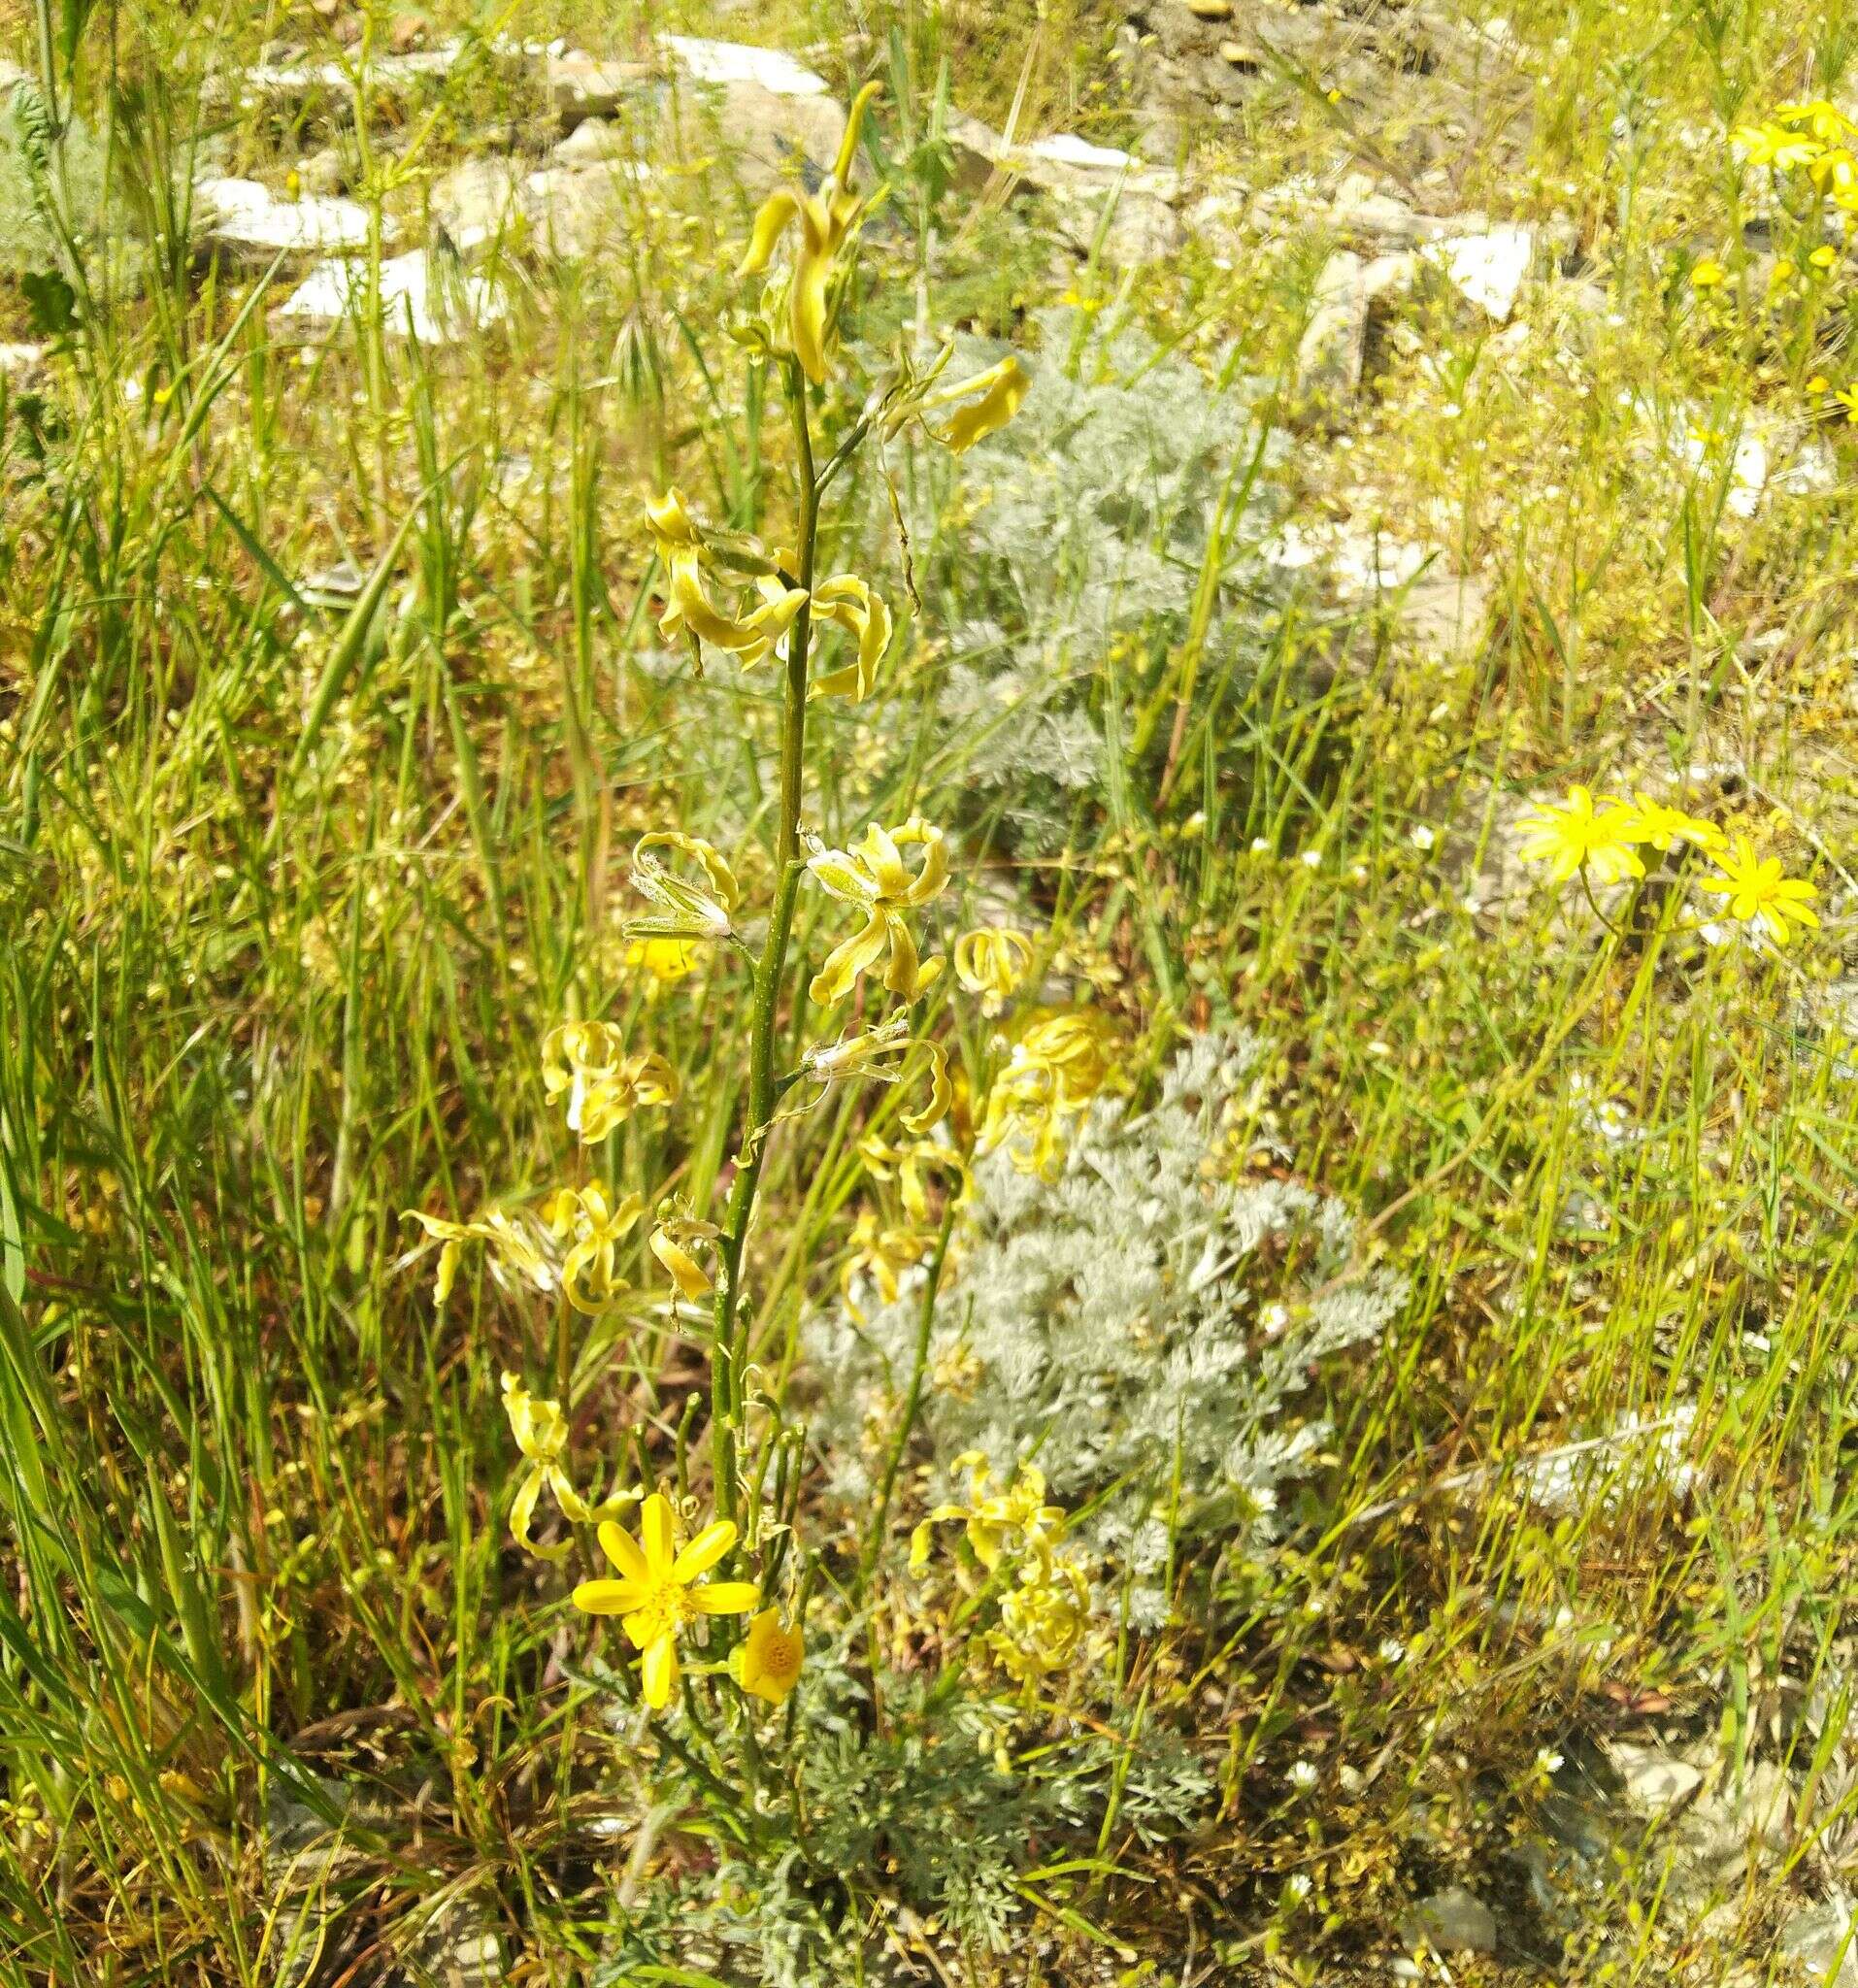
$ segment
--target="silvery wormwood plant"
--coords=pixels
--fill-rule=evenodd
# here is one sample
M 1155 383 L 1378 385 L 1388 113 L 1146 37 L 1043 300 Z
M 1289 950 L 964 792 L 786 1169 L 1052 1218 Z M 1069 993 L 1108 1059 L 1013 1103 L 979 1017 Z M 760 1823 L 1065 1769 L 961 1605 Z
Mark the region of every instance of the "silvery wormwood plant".
M 1151 1108 L 1131 1113 L 1120 1100 L 1099 1099 L 1082 1118 L 1053 1179 L 1018 1172 L 1004 1151 L 979 1163 L 951 1275 L 936 1298 L 922 1419 L 939 1475 L 949 1477 L 956 1458 L 979 1450 L 1003 1483 L 1021 1462 L 1035 1461 L 1056 1505 L 1088 1509 L 1070 1537 L 1104 1569 L 1128 1576 L 1130 1620 L 1146 1628 L 1164 1621 L 1172 1539 L 1228 1532 L 1258 1547 L 1276 1536 L 1277 1488 L 1309 1464 L 1326 1431 L 1295 1408 L 1315 1361 L 1377 1337 L 1405 1297 L 1405 1281 L 1389 1271 L 1351 1271 L 1355 1224 L 1340 1201 L 1294 1182 L 1246 1176 L 1240 1132 L 1263 1051 L 1257 1040 L 1239 1033 L 1195 1036 L 1175 1057 Z M 857 1504 L 871 1497 L 871 1464 L 911 1369 L 921 1297 L 906 1283 L 896 1301 L 868 1310 L 846 1303 L 811 1327 L 817 1371 L 835 1375 L 813 1432 L 838 1468 L 837 1490 Z

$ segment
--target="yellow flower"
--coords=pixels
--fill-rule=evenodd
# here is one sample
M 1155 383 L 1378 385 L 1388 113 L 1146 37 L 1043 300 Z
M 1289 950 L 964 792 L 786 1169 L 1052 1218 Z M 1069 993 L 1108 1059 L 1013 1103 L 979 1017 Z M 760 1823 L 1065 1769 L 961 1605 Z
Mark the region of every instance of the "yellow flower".
M 713 1244 L 720 1232 L 715 1224 L 694 1217 L 680 1203 L 668 1204 L 669 1213 L 662 1208 L 649 1238 L 649 1247 L 686 1300 L 696 1303 L 713 1290 L 713 1280 L 690 1253 L 696 1248 Z
M 1804 127 L 1823 143 L 1834 144 L 1858 131 L 1858 126 L 1828 99 L 1783 103 L 1776 111 L 1775 121 L 1782 125 Z
M 1690 282 L 1693 287 L 1699 290 L 1706 290 L 1717 287 L 1724 283 L 1727 273 L 1723 265 L 1713 258 L 1705 258 L 1696 263 L 1690 274 Z
M 1821 145 L 1815 138 L 1789 130 L 1779 123 L 1769 121 L 1757 126 L 1741 125 L 1732 132 L 1732 140 L 1744 153 L 1751 165 L 1772 166 L 1784 170 L 1810 163 L 1820 154 Z
M 1701 849 L 1713 849 L 1721 845 L 1724 837 L 1715 824 L 1655 801 L 1641 791 L 1636 793 L 1628 812 L 1632 820 L 1633 840 L 1667 853 L 1680 843 L 1687 843 Z
M 891 638 L 893 622 L 887 606 L 861 579 L 845 576 L 826 580 L 812 593 L 812 612 L 816 619 L 841 627 L 858 644 L 856 663 L 823 674 L 813 681 L 809 696 L 841 696 L 861 699 L 869 695 Z
M 767 572 L 757 576 L 762 595 L 761 605 L 745 614 L 731 614 L 715 606 L 704 586 L 703 568 L 711 544 L 690 515 L 682 494 L 674 486 L 662 496 L 647 502 L 646 509 L 657 554 L 667 571 L 669 602 L 657 624 L 667 642 L 688 637 L 736 655 L 746 669 L 765 660 L 807 599 L 806 591 L 787 587 Z
M 1837 204 L 1849 211 L 1849 196 L 1858 178 L 1858 161 L 1848 148 L 1838 146 L 1825 149 L 1808 165 L 1808 173 L 1821 196 L 1830 194 Z
M 626 967 L 644 972 L 654 980 L 669 983 L 681 979 L 693 971 L 697 957 L 697 945 L 689 939 L 662 937 L 636 938 L 623 949 L 622 962 Z
M 906 1213 L 918 1224 L 928 1221 L 928 1207 L 923 1176 L 925 1168 L 934 1166 L 946 1168 L 957 1176 L 964 1192 L 969 1182 L 967 1164 L 953 1147 L 919 1138 L 904 1145 L 892 1145 L 874 1135 L 860 1141 L 859 1152 L 871 1176 L 881 1181 L 898 1180 Z
M 699 1578 L 732 1550 L 738 1528 L 730 1521 L 713 1521 L 680 1550 L 672 1506 L 662 1494 L 654 1493 L 644 1502 L 638 1541 L 610 1520 L 599 1527 L 600 1545 L 621 1577 L 583 1581 L 573 1590 L 573 1605 L 591 1615 L 619 1615 L 628 1640 L 643 1653 L 641 1670 L 644 1700 L 655 1710 L 668 1706 L 680 1676 L 678 1640 L 697 1616 L 745 1614 L 756 1607 L 760 1594 L 752 1581 L 728 1581 L 699 1584 Z
M 1824 375 L 1815 374 L 1806 381 L 1804 390 L 1808 393 L 1816 395 L 1825 393 L 1829 389 L 1830 381 Z
M 969 1499 L 938 1505 L 912 1533 L 910 1560 L 912 1572 L 920 1572 L 928 1560 L 934 1528 L 944 1522 L 960 1521 L 977 1561 L 991 1574 L 1008 1554 L 1030 1554 L 1036 1567 L 1050 1568 L 1052 1550 L 1065 1532 L 1066 1515 L 1061 1508 L 1046 1505 L 1045 1474 L 1031 1464 L 1020 1464 L 1011 1486 L 1003 1491 L 991 1489 L 991 1469 L 982 1453 L 974 1450 L 955 1458 L 950 1469 L 970 1473 Z
M 766 271 L 778 245 L 797 220 L 801 237 L 788 282 L 788 335 L 792 350 L 810 381 L 818 385 L 826 377 L 830 287 L 838 257 L 854 231 L 866 204 L 848 189 L 863 117 L 881 85 L 874 82 L 861 89 L 851 105 L 845 136 L 831 176 L 813 195 L 785 187 L 773 193 L 757 213 L 748 246 L 737 272 L 744 277 Z
M 617 1247 L 637 1223 L 644 1208 L 640 1195 L 631 1192 L 614 1206 L 603 1187 L 596 1183 L 579 1191 L 565 1187 L 551 1200 L 546 1212 L 553 1234 L 560 1240 L 573 1239 L 561 1268 L 562 1286 L 573 1308 L 585 1314 L 597 1314 L 629 1286 L 615 1272 Z
M 924 1260 L 931 1246 L 933 1238 L 908 1229 L 883 1227 L 868 1209 L 858 1215 L 850 1241 L 851 1248 L 840 1276 L 840 1288 L 845 1304 L 854 1319 L 862 1323 L 865 1315 L 855 1299 L 855 1286 L 860 1276 L 869 1276 L 884 1304 L 894 1304 L 900 1294 L 900 1274 Z
M 988 1648 L 1008 1673 L 1022 1684 L 1030 1684 L 1067 1667 L 1073 1661 L 1088 1625 L 1090 1589 L 1083 1568 L 1074 1555 L 1067 1553 L 1028 1561 L 1020 1570 L 1018 1581 L 1001 1598 L 999 1626 L 987 1634 Z
M 1632 846 L 1640 839 L 1633 812 L 1614 800 L 1603 799 L 1598 805 L 1586 786 L 1576 784 L 1564 803 L 1548 804 L 1533 811 L 1519 823 L 1525 837 L 1518 850 L 1523 861 L 1546 863 L 1550 866 L 1550 881 L 1560 883 L 1585 868 L 1601 885 L 1643 876 L 1643 865 Z
M 418 1209 L 407 1209 L 403 1215 L 419 1223 L 429 1238 L 441 1242 L 435 1285 L 435 1301 L 444 1306 L 453 1287 L 465 1242 L 481 1241 L 490 1247 L 493 1270 L 513 1276 L 546 1293 L 557 1288 L 556 1273 L 527 1230 L 501 1210 L 493 1210 L 470 1222 L 460 1223 L 430 1215 Z
M 983 1013 L 996 1014 L 1024 982 L 1034 961 L 1034 947 L 1025 934 L 1004 927 L 979 928 L 963 935 L 953 947 L 952 960 L 958 980 L 969 992 L 981 995 Z
M 1019 1028 L 1007 1065 L 991 1087 L 978 1143 L 984 1152 L 1008 1143 L 1015 1170 L 1050 1177 L 1060 1163 L 1071 1122 L 1114 1077 L 1114 1057 L 1119 1045 L 1111 1023 L 1094 1009 L 1035 1011 Z
M 859 932 L 833 950 L 810 984 L 812 1000 L 828 1005 L 848 993 L 860 976 L 888 954 L 884 987 L 910 1001 L 933 978 L 933 971 L 921 964 L 903 912 L 922 908 L 940 894 L 947 879 L 948 864 L 942 829 L 913 817 L 892 831 L 871 824 L 862 839 L 847 851 L 821 849 L 810 857 L 808 868 L 832 896 L 865 909 L 867 921 Z M 921 861 L 912 875 L 902 852 L 911 846 L 922 849 Z
M 1013 419 L 1033 381 L 1016 356 L 1011 354 L 983 372 L 932 394 L 917 405 L 916 412 L 922 413 L 964 402 L 944 427 L 930 431 L 954 453 L 959 454 Z
M 642 1107 L 674 1104 L 680 1092 L 676 1074 L 656 1051 L 626 1053 L 622 1034 L 613 1024 L 591 1021 L 559 1024 L 545 1037 L 542 1052 L 544 1082 L 549 1103 L 565 1092 L 568 1096 L 567 1125 L 584 1144 L 596 1143 Z
M 766 1608 L 752 1616 L 744 1641 L 731 1656 L 731 1671 L 742 1690 L 777 1706 L 784 1702 L 795 1687 L 804 1662 L 804 1637 L 798 1626 L 784 1626 L 777 1609 Z
M 848 1077 L 862 1077 L 885 1083 L 900 1080 L 903 1066 L 912 1049 L 921 1048 L 926 1054 L 930 1076 L 929 1096 L 918 1109 L 900 1112 L 900 1123 L 914 1137 L 928 1132 L 946 1112 L 953 1099 L 944 1049 L 931 1040 L 909 1035 L 908 1015 L 900 1012 L 867 1031 L 855 1033 L 830 1044 L 814 1045 L 803 1054 L 802 1069 L 809 1077 L 824 1086 Z
M 603 1521 L 637 1498 L 637 1491 L 624 1491 L 591 1507 L 579 1496 L 561 1461 L 571 1432 L 558 1401 L 535 1399 L 514 1374 L 504 1372 L 501 1381 L 504 1408 L 518 1449 L 530 1466 L 511 1504 L 511 1533 L 520 1546 L 547 1561 L 558 1561 L 569 1551 L 569 1541 L 549 1548 L 533 1541 L 529 1528 L 543 1488 L 550 1489 L 561 1511 L 571 1522 L 582 1524 Z
M 1702 889 L 1726 898 L 1725 911 L 1730 917 L 1744 924 L 1754 924 L 1777 945 L 1786 945 L 1791 935 L 1789 921 L 1808 927 L 1818 927 L 1819 921 L 1808 901 L 1816 895 L 1814 887 L 1805 880 L 1784 878 L 1778 858 L 1760 858 L 1747 837 L 1737 836 L 1730 850 L 1716 855 L 1721 876 L 1702 881 Z
M 1836 390 L 1831 397 L 1834 402 L 1844 409 L 1848 425 L 1858 425 L 1858 387 L 1846 387 Z
M 740 889 L 730 865 L 709 842 L 697 837 L 676 832 L 659 832 L 643 837 L 634 849 L 631 865 L 632 887 L 658 909 L 660 915 L 626 921 L 628 933 L 678 941 L 693 939 L 723 940 L 732 936 L 734 911 Z M 683 856 L 704 874 L 701 885 L 673 870 L 655 853 L 662 848 Z
M 1830 245 L 1823 245 L 1809 253 L 1808 260 L 1812 266 L 1823 271 L 1830 270 L 1839 260 L 1839 250 Z

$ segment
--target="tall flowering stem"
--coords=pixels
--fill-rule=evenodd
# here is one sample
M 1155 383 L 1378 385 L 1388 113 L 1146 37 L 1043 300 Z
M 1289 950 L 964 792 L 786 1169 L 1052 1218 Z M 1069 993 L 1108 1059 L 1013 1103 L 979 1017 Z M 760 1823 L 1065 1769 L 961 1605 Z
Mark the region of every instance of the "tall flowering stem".
M 808 596 L 789 626 L 783 701 L 776 850 L 777 891 L 772 915 L 754 975 L 747 1122 L 722 1233 L 713 1340 L 713 1455 L 716 1508 L 723 1518 L 735 1517 L 737 1484 L 736 1433 L 743 1415 L 750 1325 L 740 1299 L 743 1264 L 775 1101 L 774 1050 L 781 989 L 799 884 L 804 872 L 799 840 L 819 491 L 806 396 L 807 379 L 798 356 L 783 359 L 785 389 L 794 438 L 798 503 L 796 586 Z

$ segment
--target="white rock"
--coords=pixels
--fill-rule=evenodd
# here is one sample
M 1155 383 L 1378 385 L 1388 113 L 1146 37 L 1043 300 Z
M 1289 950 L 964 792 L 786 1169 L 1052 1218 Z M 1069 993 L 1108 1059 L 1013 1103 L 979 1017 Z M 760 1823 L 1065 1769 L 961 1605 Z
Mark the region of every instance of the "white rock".
M 1128 191 L 1144 193 L 1172 203 L 1180 197 L 1179 175 L 1148 167 L 1135 154 L 1113 148 L 1094 145 L 1072 134 L 1058 134 L 1005 149 L 1000 162 L 1027 183 L 1060 197 L 1099 194 L 1119 183 Z
M 298 105 L 315 95 L 333 98 L 335 108 L 345 113 L 352 108 L 355 74 L 348 63 L 333 61 L 255 65 L 238 78 L 238 87 L 247 101 L 261 101 L 279 105 Z M 453 40 L 431 50 L 375 55 L 364 75 L 368 88 L 390 94 L 403 94 L 414 84 L 449 72 L 462 46 Z
M 469 159 L 442 176 L 433 185 L 430 198 L 430 215 L 453 249 L 463 256 L 521 235 L 527 223 L 525 174 L 520 164 L 505 157 Z
M 554 110 L 564 124 L 571 125 L 585 117 L 610 116 L 650 83 L 655 72 L 649 64 L 601 59 L 573 49 L 565 48 L 549 51 L 545 68 L 545 86 Z
M 1364 365 L 1370 300 L 1366 285 L 1366 262 L 1350 250 L 1339 250 L 1327 259 L 1317 279 L 1312 312 L 1299 345 L 1297 374 L 1298 392 L 1307 398 L 1350 399 L 1360 386 Z
M 1095 244 L 1105 202 L 1115 200 L 1100 249 L 1105 262 L 1116 268 L 1139 268 L 1178 251 L 1186 236 L 1180 217 L 1174 206 L 1148 193 L 1125 188 L 1099 201 L 1082 197 L 1068 198 L 1060 207 L 1057 225 L 1078 254 L 1087 254 Z
M 1135 155 L 1119 149 L 1092 144 L 1073 134 L 1055 134 L 1014 149 L 1015 154 L 1036 161 L 1077 170 L 1113 175 L 1138 169 L 1141 163 Z
M 1336 225 L 1346 233 L 1384 242 L 1410 245 L 1465 230 L 1464 217 L 1452 220 L 1419 213 L 1398 197 L 1380 191 L 1369 175 L 1357 173 L 1346 176 L 1337 193 L 1329 215 Z
M 780 97 L 830 97 L 832 91 L 824 79 L 782 51 L 731 43 L 668 34 L 663 40 L 677 67 L 694 82 L 725 86 L 743 83 L 753 84 Z
M 1812 1983 L 1826 1983 L 1828 1988 L 1858 1988 L 1858 1927 L 1854 1926 L 1853 1903 L 1840 1890 L 1824 1902 L 1792 1914 L 1781 1927 L 1778 1943 L 1780 1953 L 1804 1966 Z
M 554 156 L 565 164 L 585 164 L 631 159 L 635 141 L 622 125 L 610 118 L 589 116 L 582 121 L 554 148 Z
M 423 345 L 453 344 L 473 329 L 498 322 L 508 312 L 503 299 L 485 280 L 454 271 L 424 250 L 415 250 L 381 263 L 379 286 L 382 328 L 390 336 L 411 336 Z M 366 265 L 350 259 L 320 264 L 272 315 L 282 329 L 314 334 L 329 330 L 367 308 L 369 286 Z
M 1705 1775 L 1699 1768 L 1663 1748 L 1623 1740 L 1610 1741 L 1606 1750 L 1622 1778 L 1624 1799 L 1634 1811 L 1650 1819 L 1668 1815 L 1690 1801 L 1702 1786 Z
M 546 253 L 567 259 L 585 259 L 609 244 L 621 223 L 621 213 L 616 196 L 623 173 L 616 164 L 581 167 L 562 166 L 532 172 L 523 182 L 524 206 L 533 239 Z
M 206 221 L 206 239 L 215 246 L 267 263 L 280 252 L 323 256 L 361 251 L 369 245 L 370 211 L 354 200 L 311 195 L 293 202 L 277 198 L 259 182 L 238 178 L 219 178 L 201 181 L 195 187 L 195 201 Z M 382 239 L 391 239 L 392 228 L 383 216 Z
M 1410 1933 L 1442 1953 L 1463 1952 L 1495 1953 L 1498 1942 L 1498 1927 L 1493 1913 L 1477 1897 L 1463 1886 L 1452 1886 L 1423 1901 L 1407 1921 Z
M 1429 248 L 1455 287 L 1498 323 L 1508 322 L 1534 255 L 1535 234 L 1530 227 L 1505 224 L 1493 227 L 1483 233 L 1445 238 Z
M 687 95 L 705 109 L 719 146 L 749 190 L 758 191 L 791 177 L 803 157 L 821 173 L 833 166 L 846 130 L 846 114 L 823 79 L 780 51 L 680 36 L 666 36 L 663 44 L 675 72 L 691 87 Z

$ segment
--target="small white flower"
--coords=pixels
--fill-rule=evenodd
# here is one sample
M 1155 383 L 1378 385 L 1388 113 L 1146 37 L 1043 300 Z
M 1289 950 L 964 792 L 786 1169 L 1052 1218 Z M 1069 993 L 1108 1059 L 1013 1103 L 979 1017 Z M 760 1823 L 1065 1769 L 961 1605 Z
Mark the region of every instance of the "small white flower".
M 1548 1748 L 1539 1748 L 1535 1762 L 1536 1772 L 1544 1778 L 1550 1778 L 1560 1771 L 1564 1763 L 1562 1755 Z
M 1371 1056 L 1381 1058 L 1391 1056 L 1393 1052 L 1391 1046 L 1382 1041 L 1376 1039 L 1367 1045 L 1367 1053 Z
M 1359 1794 L 1365 1786 L 1365 1777 L 1358 1769 L 1348 1764 L 1344 1764 L 1338 1770 L 1338 1782 L 1343 1794 L 1352 1797 Z
M 1286 1880 L 1284 1887 L 1285 1900 L 1293 1904 L 1300 1904 L 1307 1900 L 1312 1890 L 1312 1881 L 1307 1872 L 1293 1872 Z
M 1381 1640 L 1377 1647 L 1377 1655 L 1384 1662 L 1390 1665 L 1397 1665 L 1404 1661 L 1407 1654 L 1406 1646 L 1399 1639 L 1389 1637 Z
M 1290 1321 L 1289 1307 L 1279 1302 L 1274 1302 L 1262 1308 L 1259 1316 L 1260 1326 L 1268 1338 L 1275 1338 L 1284 1330 Z
M 1320 847 L 1312 847 L 1302 851 L 1298 859 L 1304 867 L 1313 870 L 1320 866 L 1322 859 Z
M 1430 851 L 1436 846 L 1436 833 L 1428 824 L 1420 823 L 1414 825 L 1410 834 L 1410 840 L 1413 846 L 1422 851 Z
M 1250 843 L 1250 854 L 1261 856 L 1270 853 L 1271 845 L 1265 837 L 1257 837 Z
M 1318 1769 L 1311 1761 L 1300 1759 L 1289 1768 L 1287 1777 L 1292 1787 L 1299 1793 L 1308 1794 L 1315 1788 L 1320 1778 Z

